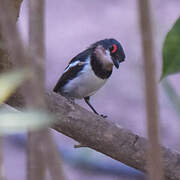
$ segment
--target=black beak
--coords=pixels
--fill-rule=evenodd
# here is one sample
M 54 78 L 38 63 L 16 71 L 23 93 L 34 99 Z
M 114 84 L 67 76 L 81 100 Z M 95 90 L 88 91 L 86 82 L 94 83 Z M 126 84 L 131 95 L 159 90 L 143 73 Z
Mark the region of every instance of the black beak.
M 120 62 L 114 58 L 113 57 L 113 62 L 116 68 L 118 69 L 119 67 Z
M 112 57 L 113 62 L 115 67 L 118 69 L 119 68 L 119 64 L 124 61 L 125 61 L 125 56 L 123 57 L 115 56 L 117 57 Z
M 118 60 L 114 58 L 113 57 L 113 62 L 116 68 L 118 69 L 119 68 L 119 64 L 125 60 L 126 59 Z

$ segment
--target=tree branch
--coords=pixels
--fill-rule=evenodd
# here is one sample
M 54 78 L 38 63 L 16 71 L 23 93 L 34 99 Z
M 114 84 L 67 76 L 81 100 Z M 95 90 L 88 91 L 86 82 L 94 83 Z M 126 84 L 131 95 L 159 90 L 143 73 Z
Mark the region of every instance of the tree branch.
M 46 109 L 46 103 L 44 98 L 45 78 L 45 51 L 44 22 L 45 4 L 45 0 L 29 0 L 29 42 L 30 50 L 35 57 L 29 61 L 29 66 L 33 68 L 35 75 L 36 73 L 36 78 L 32 79 L 29 85 L 32 94 L 30 98 L 34 107 L 42 108 Z M 37 132 L 28 132 L 28 140 L 29 150 L 33 152 L 29 159 L 34 161 L 34 164 L 38 164 L 38 157 L 36 157 L 41 155 L 42 157 L 40 161 L 45 161 L 41 163 L 42 168 L 44 163 L 47 166 L 52 180 L 64 180 L 65 178 L 62 168 L 61 160 L 60 155 L 57 150 L 50 131 L 47 129 Z M 37 135 L 38 135 L 42 145 L 42 149 L 37 153 L 38 147 L 40 142 L 35 139 Z M 29 180 L 34 180 L 34 177 L 29 172 Z M 29 168 L 33 168 L 33 164 L 30 164 Z M 38 168 L 34 172 L 38 172 Z M 37 175 L 36 177 L 38 179 L 40 179 Z M 41 179 L 44 179 L 43 176 Z
M 29 50 L 36 58 L 35 62 L 32 58 L 27 64 L 28 68 L 32 69 L 34 74 L 36 74 L 36 78 L 31 78 L 28 83 L 25 84 L 24 95 L 30 88 L 31 90 L 27 97 L 27 94 L 25 97 L 28 103 L 28 105 L 38 109 L 43 109 L 45 104 L 43 90 L 44 92 L 45 79 L 44 72 L 45 74 L 44 67 L 44 61 L 45 63 L 44 56 L 45 55 L 44 50 L 44 0 L 37 1 L 35 0 L 28 0 L 29 20 Z M 50 135 L 47 129 L 42 129 L 44 130 L 33 132 L 28 132 L 27 156 L 27 180 L 44 180 L 46 176 L 46 171 L 44 147 L 43 139 Z
M 123 128 L 118 124 L 114 123 L 95 114 L 88 111 L 77 104 L 73 104 L 63 97 L 50 91 L 46 91 L 45 95 L 48 106 L 49 111 L 55 115 L 56 115 L 57 119 L 54 123 L 53 129 L 64 134 L 65 135 L 70 137 L 79 142 L 80 144 L 85 145 L 112 158 L 146 173 L 146 165 L 148 141 L 143 137 L 137 135 L 128 130 Z M 161 151 L 162 151 L 165 179 L 170 180 L 180 180 L 180 153 L 161 146 Z M 23 101 L 19 101 L 22 99 L 18 99 L 16 102 L 16 106 L 23 106 Z M 12 103 L 15 104 L 15 102 Z
M 5 71 L 11 67 L 11 62 L 7 60 L 10 58 L 8 57 L 8 53 L 3 46 L 4 45 L 3 42 L 2 33 L 1 35 L 1 30 L 2 28 L 0 23 L 0 72 L 3 71 Z M 6 179 L 4 172 L 3 159 L 3 152 L 2 154 L 3 149 L 2 147 L 3 143 L 2 143 L 3 141 L 3 137 L 0 137 L 0 180 L 2 180 Z M 11 2 L 13 13 L 14 11 L 14 21 L 15 23 L 19 15 L 20 9 L 21 4 L 22 0 L 14 0 Z
M 152 15 L 150 6 L 151 2 L 147 0 L 139 0 L 138 5 L 139 21 L 141 29 L 142 46 L 143 54 L 144 75 L 145 93 L 146 114 L 147 124 L 147 129 L 149 141 L 148 152 L 148 169 L 149 179 L 152 180 L 162 180 L 163 178 L 162 158 L 161 155 L 159 135 L 159 112 L 157 88 L 156 75 L 156 69 L 154 45 L 153 28 Z

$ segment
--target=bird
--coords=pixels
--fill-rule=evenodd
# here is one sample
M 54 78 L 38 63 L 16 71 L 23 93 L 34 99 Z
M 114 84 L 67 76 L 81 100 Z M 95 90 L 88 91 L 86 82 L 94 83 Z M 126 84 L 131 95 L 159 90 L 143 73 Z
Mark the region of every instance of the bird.
M 73 101 L 76 99 L 83 99 L 95 114 L 100 115 L 90 103 L 90 97 L 96 93 L 107 81 L 110 77 L 112 73 L 114 65 L 118 69 L 121 62 L 125 61 L 125 54 L 122 45 L 116 39 L 111 38 L 107 39 L 100 40 L 90 45 L 88 48 L 77 55 L 71 60 L 56 84 L 53 90 L 56 93 L 60 94 Z M 105 118 L 108 116 L 101 114 L 102 117 Z

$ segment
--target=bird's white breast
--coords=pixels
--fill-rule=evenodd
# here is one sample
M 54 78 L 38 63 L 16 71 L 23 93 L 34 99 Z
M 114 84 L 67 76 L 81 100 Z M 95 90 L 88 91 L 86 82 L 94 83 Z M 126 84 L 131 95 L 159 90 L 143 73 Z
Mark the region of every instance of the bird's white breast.
M 64 86 L 63 91 L 67 93 L 71 96 L 75 98 L 81 99 L 85 97 L 93 95 L 94 93 L 104 85 L 107 80 L 108 79 L 102 79 L 96 76 L 93 71 L 91 67 L 90 62 L 88 61 L 83 69 L 77 77 L 71 80 Z

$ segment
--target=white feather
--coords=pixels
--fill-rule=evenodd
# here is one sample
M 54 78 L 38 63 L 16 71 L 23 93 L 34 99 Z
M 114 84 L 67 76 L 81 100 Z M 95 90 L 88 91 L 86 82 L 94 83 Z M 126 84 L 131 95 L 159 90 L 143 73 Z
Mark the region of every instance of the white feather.
M 64 69 L 64 73 L 68 71 L 70 68 L 75 66 L 79 63 L 81 62 L 78 60 L 74 62 L 69 64 L 65 70 Z
M 102 79 L 98 77 L 94 74 L 94 72 L 91 67 L 89 59 L 87 62 L 86 60 L 86 64 L 85 66 L 79 75 L 75 78 L 71 80 L 64 86 L 63 90 L 66 94 L 67 93 L 73 97 L 79 99 L 81 99 L 85 97 L 93 95 L 94 93 L 104 85 L 107 80 L 108 79 Z

